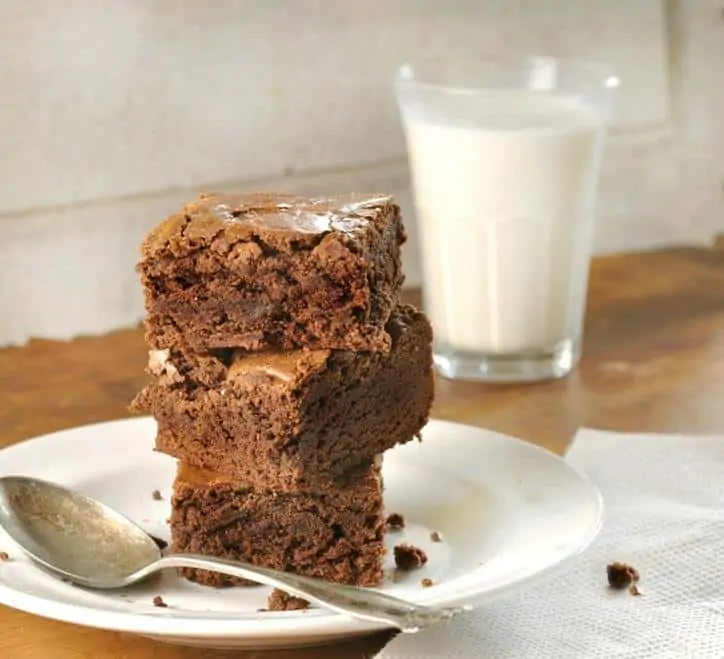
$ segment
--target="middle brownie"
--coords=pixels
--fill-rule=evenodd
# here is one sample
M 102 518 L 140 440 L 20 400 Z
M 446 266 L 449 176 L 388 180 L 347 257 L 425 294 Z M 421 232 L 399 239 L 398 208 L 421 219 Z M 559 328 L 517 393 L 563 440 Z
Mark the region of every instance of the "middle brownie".
M 330 481 L 399 443 L 407 442 L 418 434 L 427 421 L 433 395 L 431 330 L 426 317 L 411 306 L 399 305 L 385 328 L 392 338 L 391 352 L 297 351 L 282 353 L 235 353 L 224 367 L 223 377 L 210 387 L 196 383 L 193 369 L 187 372 L 182 365 L 165 364 L 163 374 L 140 394 L 132 406 L 137 411 L 152 412 L 158 422 L 156 448 L 193 466 L 228 475 L 251 485 L 281 491 L 293 491 L 307 484 Z

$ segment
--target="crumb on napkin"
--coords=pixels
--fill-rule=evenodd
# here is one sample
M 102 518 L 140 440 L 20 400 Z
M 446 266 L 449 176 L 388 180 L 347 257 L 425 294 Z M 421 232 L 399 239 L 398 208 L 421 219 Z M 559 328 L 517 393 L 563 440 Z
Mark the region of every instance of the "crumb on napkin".
M 421 586 L 424 588 L 432 587 L 436 583 L 430 578 L 425 577 L 421 581 Z
M 437 531 L 432 531 L 430 535 L 432 542 L 438 543 L 443 541 L 443 537 L 441 533 Z
M 639 581 L 639 573 L 635 568 L 623 562 L 616 561 L 606 566 L 607 576 L 609 586 L 614 589 L 621 590 L 626 588 Z
M 153 599 L 153 605 L 156 607 L 163 608 L 167 608 L 168 605 L 164 602 L 163 598 L 159 595 L 156 595 Z
M 153 500 L 158 501 L 162 500 L 163 498 L 161 493 L 158 489 L 154 489 L 152 492 L 152 496 Z

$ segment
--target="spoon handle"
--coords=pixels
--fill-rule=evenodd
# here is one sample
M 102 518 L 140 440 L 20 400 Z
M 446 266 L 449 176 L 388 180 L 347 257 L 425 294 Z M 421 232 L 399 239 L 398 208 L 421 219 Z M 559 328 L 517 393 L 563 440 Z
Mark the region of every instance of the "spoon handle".
M 318 579 L 280 571 L 236 561 L 191 554 L 169 554 L 147 568 L 148 573 L 167 568 L 191 568 L 209 570 L 247 579 L 270 586 L 279 588 L 290 594 L 303 598 L 334 611 L 362 619 L 385 623 L 406 632 L 415 632 L 439 621 L 448 619 L 470 607 L 435 608 L 417 605 L 374 590 L 332 583 Z

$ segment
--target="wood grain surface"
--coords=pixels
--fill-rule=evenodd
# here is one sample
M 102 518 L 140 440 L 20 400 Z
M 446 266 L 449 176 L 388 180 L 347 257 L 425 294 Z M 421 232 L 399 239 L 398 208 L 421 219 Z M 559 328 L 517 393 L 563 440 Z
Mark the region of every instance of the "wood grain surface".
M 720 249 L 679 248 L 663 251 L 598 258 L 593 262 L 583 360 L 579 369 L 566 379 L 533 384 L 500 386 L 439 381 L 433 416 L 478 425 L 527 439 L 561 453 L 578 427 L 584 426 L 624 431 L 661 431 L 695 433 L 724 433 L 724 252 Z M 66 342 L 32 340 L 26 347 L 0 349 L 0 447 L 58 429 L 127 416 L 126 404 L 145 382 L 146 351 L 140 330 L 128 330 Z M 170 646 L 131 636 L 94 630 L 48 621 L 0 606 L 0 657 L 11 659 L 75 659 L 97 657 L 120 659 L 256 659 L 278 657 L 301 659 L 361 658 L 372 656 L 388 641 L 389 633 L 324 648 L 280 652 L 218 652 Z

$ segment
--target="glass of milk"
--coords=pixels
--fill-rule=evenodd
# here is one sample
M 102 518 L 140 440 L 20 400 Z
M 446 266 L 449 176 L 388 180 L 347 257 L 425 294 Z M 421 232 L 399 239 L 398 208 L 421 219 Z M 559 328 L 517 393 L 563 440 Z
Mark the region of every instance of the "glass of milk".
M 580 358 L 601 146 L 617 79 L 605 65 L 538 57 L 521 60 L 432 61 L 402 66 L 396 80 L 396 91 L 406 138 L 422 253 L 424 302 L 435 332 L 435 365 L 444 377 L 473 380 L 520 382 L 567 376 Z

